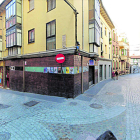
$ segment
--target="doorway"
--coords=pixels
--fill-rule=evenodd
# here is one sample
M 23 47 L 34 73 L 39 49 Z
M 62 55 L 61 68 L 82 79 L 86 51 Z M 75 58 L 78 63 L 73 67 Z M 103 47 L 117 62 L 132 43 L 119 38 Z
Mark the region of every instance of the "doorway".
M 98 80 L 102 81 L 103 80 L 102 73 L 102 67 L 104 66 L 100 65 L 99 68 L 99 77 L 100 79 Z
M 93 66 L 89 66 L 89 86 L 93 85 L 94 83 L 95 85 L 95 76 L 94 75 L 95 71 L 95 67 Z
M 10 75 L 9 71 L 10 73 L 9 67 L 10 66 L 6 67 L 6 76 L 5 81 L 6 83 L 5 84 L 7 88 L 10 88 Z

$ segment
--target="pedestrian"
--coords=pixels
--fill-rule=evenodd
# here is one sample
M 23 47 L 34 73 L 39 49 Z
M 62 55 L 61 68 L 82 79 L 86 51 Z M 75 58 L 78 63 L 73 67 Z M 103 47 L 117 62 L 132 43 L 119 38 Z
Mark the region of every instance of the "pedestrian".
M 112 77 L 115 81 L 115 74 L 113 70 L 112 75 Z
M 116 76 L 116 80 L 118 80 L 118 72 L 116 70 L 115 74 Z

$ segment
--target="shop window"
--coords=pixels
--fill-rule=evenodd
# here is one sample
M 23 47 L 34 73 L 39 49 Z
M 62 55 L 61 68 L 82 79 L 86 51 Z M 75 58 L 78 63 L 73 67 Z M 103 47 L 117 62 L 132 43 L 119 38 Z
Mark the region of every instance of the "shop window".
M 29 30 L 28 33 L 28 43 L 32 43 L 35 42 L 35 29 L 31 29 L 33 30 Z
M 46 37 L 46 48 L 47 50 L 56 49 L 56 28 L 55 30 L 56 26 L 56 21 L 54 21 L 56 20 L 52 21 L 46 24 L 46 31 L 47 29 L 46 34 L 47 32 Z
M 29 11 L 33 10 L 34 8 L 34 0 L 29 0 Z
M 47 10 L 48 12 L 55 8 L 56 6 L 56 0 L 47 0 Z

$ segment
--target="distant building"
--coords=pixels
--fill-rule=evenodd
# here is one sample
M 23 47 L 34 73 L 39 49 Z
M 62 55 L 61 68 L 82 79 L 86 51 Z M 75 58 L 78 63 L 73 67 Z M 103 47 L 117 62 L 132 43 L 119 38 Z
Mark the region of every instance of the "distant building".
M 118 40 L 119 42 L 120 51 L 121 63 L 121 75 L 130 73 L 130 60 L 129 51 L 130 47 L 129 46 L 129 42 L 128 41 L 125 33 L 121 33 L 119 36 Z

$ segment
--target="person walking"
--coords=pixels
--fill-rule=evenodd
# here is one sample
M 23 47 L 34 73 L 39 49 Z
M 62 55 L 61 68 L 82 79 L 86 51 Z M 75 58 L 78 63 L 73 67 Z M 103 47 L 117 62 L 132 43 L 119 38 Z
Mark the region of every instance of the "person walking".
M 116 76 L 116 80 L 118 80 L 118 72 L 116 70 L 115 74 Z
M 112 77 L 115 81 L 115 74 L 113 70 L 112 75 Z

